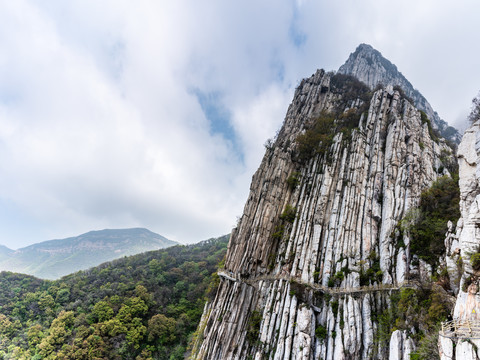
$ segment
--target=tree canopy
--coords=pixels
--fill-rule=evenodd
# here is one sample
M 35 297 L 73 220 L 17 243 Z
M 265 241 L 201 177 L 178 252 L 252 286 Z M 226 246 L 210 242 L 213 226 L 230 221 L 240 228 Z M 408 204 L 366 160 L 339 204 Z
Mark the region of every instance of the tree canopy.
M 166 359 L 171 360 L 182 359 L 187 348 L 189 336 L 195 331 L 201 316 L 207 294 L 214 297 L 217 265 L 225 256 L 228 236 L 189 246 L 178 246 L 128 257 L 73 274 L 56 281 L 41 280 L 31 276 L 6 272 L 0 273 L 0 359 Z

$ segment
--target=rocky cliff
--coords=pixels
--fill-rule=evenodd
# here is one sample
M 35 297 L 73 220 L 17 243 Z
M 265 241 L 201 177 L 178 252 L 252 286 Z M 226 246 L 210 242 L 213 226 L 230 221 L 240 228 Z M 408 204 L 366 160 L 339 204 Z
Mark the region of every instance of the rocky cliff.
M 460 199 L 460 205 L 461 217 L 458 221 L 455 234 L 447 234 L 447 253 L 446 260 L 451 278 L 461 277 L 460 286 L 456 289 L 457 297 L 454 310 L 453 319 L 457 328 L 457 332 L 453 327 L 442 330 L 440 340 L 441 360 L 467 360 L 480 359 L 480 330 L 478 326 L 480 318 L 480 296 L 479 292 L 480 264 L 480 121 L 477 121 L 466 131 L 458 148 L 458 152 Z
M 231 237 L 224 266 L 219 272 L 221 280 L 215 300 L 206 306 L 192 358 L 197 359 L 378 359 L 407 359 L 415 345 L 405 332 L 398 331 L 393 334 L 392 341 L 379 331 L 378 316 L 391 305 L 391 295 L 407 284 L 405 278 L 425 270 L 411 261 L 408 236 L 397 232 L 397 225 L 409 209 L 418 205 L 421 192 L 440 176 L 449 174 L 444 162 L 451 160 L 452 152 L 444 140 L 435 136 L 425 116 L 399 91 L 390 86 L 373 91 L 352 77 L 320 70 L 299 84 L 278 137 L 267 150 L 259 168 L 253 177 L 249 196 L 243 214 Z
M 397 86 L 402 89 L 418 109 L 423 110 L 432 121 L 433 127 L 445 138 L 455 144 L 460 142 L 461 136 L 456 129 L 450 126 L 434 111 L 432 107 L 422 94 L 412 86 L 412 85 L 397 68 L 396 66 L 382 56 L 380 52 L 366 44 L 360 44 L 357 48 L 349 57 L 345 64 L 340 67 L 339 73 L 353 75 L 373 89 L 379 84 L 386 86 L 388 85 Z

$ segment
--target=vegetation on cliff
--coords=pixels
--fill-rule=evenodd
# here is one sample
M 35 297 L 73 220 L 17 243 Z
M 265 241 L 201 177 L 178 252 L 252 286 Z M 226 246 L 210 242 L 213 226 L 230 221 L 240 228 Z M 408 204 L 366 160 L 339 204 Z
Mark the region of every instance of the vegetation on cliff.
M 317 155 L 322 155 L 327 154 L 333 142 L 334 137 L 338 132 L 342 132 L 347 137 L 351 134 L 352 130 L 357 128 L 362 114 L 368 109 L 371 96 L 371 91 L 366 85 L 352 76 L 341 74 L 331 75 L 330 85 L 330 89 L 333 94 L 341 95 L 336 106 L 337 112 L 332 112 L 324 111 L 308 125 L 304 133 L 300 134 L 296 139 L 297 147 L 296 158 L 300 163 L 304 163 Z M 351 107 L 358 99 L 361 103 L 359 107 Z
M 437 285 L 428 282 L 418 283 L 418 288 L 404 288 L 400 292 L 392 293 L 389 306 L 384 311 L 379 314 L 374 314 L 374 318 L 378 323 L 378 332 L 376 336 L 376 341 L 384 346 L 388 346 L 393 331 L 398 330 L 406 331 L 409 337 L 415 340 L 417 347 L 415 353 L 411 354 L 411 359 L 420 360 L 424 360 L 439 359 L 438 352 L 438 336 L 439 326 L 441 322 L 447 319 L 452 309 L 452 305 L 445 291 Z
M 459 204 L 460 194 L 458 184 L 458 174 L 454 174 L 453 177 L 443 176 L 433 183 L 431 187 L 422 193 L 420 203 L 416 217 L 411 225 L 408 229 L 411 239 L 410 246 L 411 252 L 434 267 L 438 266 L 439 260 L 445 253 L 445 247 L 444 240 L 448 221 L 456 222 L 460 216 Z
M 56 281 L 45 281 L 30 276 L 6 272 L 0 273 L 0 358 L 15 359 L 183 359 L 189 337 L 195 330 L 201 316 L 206 296 L 214 296 L 212 282 L 218 264 L 226 252 L 227 236 L 191 246 L 179 246 L 128 257 L 68 276 Z

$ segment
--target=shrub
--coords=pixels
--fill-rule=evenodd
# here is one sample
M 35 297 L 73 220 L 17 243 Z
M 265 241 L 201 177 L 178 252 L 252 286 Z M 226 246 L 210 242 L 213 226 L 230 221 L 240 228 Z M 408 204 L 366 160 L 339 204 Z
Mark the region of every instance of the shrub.
M 380 267 L 380 258 L 373 249 L 367 258 L 370 264 L 370 268 L 364 269 L 363 264 L 360 273 L 360 286 L 368 286 L 376 282 L 381 283 L 383 278 L 383 272 Z
M 305 162 L 309 160 L 314 156 L 318 154 L 325 154 L 332 144 L 335 131 L 334 130 L 334 115 L 329 113 L 323 112 L 315 121 L 312 127 L 303 134 L 299 135 L 296 140 L 297 144 L 297 155 L 300 162 Z
M 361 82 L 353 76 L 341 74 L 332 74 L 330 80 L 330 92 L 340 95 L 336 104 L 337 112 L 329 112 L 323 111 L 320 115 L 305 132 L 297 137 L 296 142 L 297 143 L 296 156 L 297 160 L 302 164 L 317 155 L 326 155 L 333 142 L 334 135 L 339 132 L 343 132 L 345 143 L 348 143 L 348 139 L 351 133 L 352 129 L 357 128 L 362 114 L 368 110 L 371 93 L 367 85 Z M 352 108 L 352 103 L 359 99 L 361 100 L 361 105 L 357 108 Z
M 317 338 L 324 340 L 327 338 L 327 330 L 324 326 L 320 325 L 315 329 L 315 334 Z
M 293 223 L 295 219 L 296 213 L 296 208 L 291 206 L 292 205 L 287 204 L 286 207 L 283 212 L 280 216 L 280 219 L 289 223 Z
M 330 81 L 331 91 L 334 93 L 341 93 L 343 96 L 343 101 L 346 103 L 358 99 L 364 100 L 362 101 L 367 102 L 370 100 L 371 94 L 369 87 L 364 83 L 359 80 L 353 76 L 337 73 L 332 76 Z
M 275 240 L 281 240 L 283 237 L 285 229 L 285 227 L 283 224 L 281 225 L 276 226 L 272 235 L 272 238 Z
M 426 123 L 428 128 L 429 134 L 432 140 L 436 142 L 438 142 L 439 138 L 441 136 L 437 130 L 433 129 L 431 122 L 426 113 L 420 110 L 421 119 L 422 123 Z
M 300 182 L 300 173 L 298 172 L 293 172 L 287 179 L 287 183 L 288 187 L 291 191 L 295 190 L 298 185 Z
M 248 341 L 252 344 L 256 343 L 258 339 L 260 331 L 260 327 L 262 319 L 262 315 L 259 310 L 254 310 L 251 314 L 249 320 L 248 320 L 246 337 Z
M 468 291 L 468 287 L 473 283 L 472 277 L 471 276 L 467 276 L 469 277 L 466 277 L 462 285 L 462 290 L 463 292 L 467 292 Z
M 473 269 L 477 271 L 480 270 L 480 254 L 478 251 L 471 256 L 470 261 L 471 264 Z
M 333 300 L 335 301 L 331 301 L 330 303 L 332 310 L 333 313 L 336 318 L 338 311 L 339 307 L 339 303 L 338 300 Z

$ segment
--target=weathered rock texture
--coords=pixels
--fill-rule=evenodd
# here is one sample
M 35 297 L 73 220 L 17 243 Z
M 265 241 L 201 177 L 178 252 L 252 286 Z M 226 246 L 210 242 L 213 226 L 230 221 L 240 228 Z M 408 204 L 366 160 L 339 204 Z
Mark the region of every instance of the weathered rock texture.
M 366 44 L 361 44 L 350 56 L 346 63 L 340 67 L 339 72 L 345 74 L 353 75 L 373 89 L 379 84 L 385 86 L 389 85 L 401 87 L 405 94 L 413 100 L 415 106 L 419 109 L 425 112 L 432 121 L 433 127 L 445 138 L 456 144 L 460 143 L 461 137 L 457 130 L 447 124 L 433 109 L 429 103 L 421 93 L 413 87 L 411 83 L 399 72 L 396 66 L 382 56 L 381 53 Z
M 480 305 L 479 282 L 480 272 L 473 269 L 470 261 L 473 254 L 480 250 L 480 137 L 480 121 L 477 121 L 465 132 L 457 153 L 459 169 L 460 205 L 461 217 L 458 221 L 455 235 L 451 234 L 451 247 L 446 256 L 447 264 L 451 278 L 461 277 L 460 286 L 456 289 L 458 293 L 453 318 L 460 320 L 480 320 Z M 480 339 L 468 339 L 468 341 L 456 341 L 455 348 L 451 339 L 440 337 L 441 360 L 447 360 L 480 359 Z
M 276 141 L 267 150 L 260 167 L 253 177 L 250 194 L 238 225 L 232 234 L 217 295 L 204 314 L 201 342 L 192 357 L 196 359 L 388 359 L 390 347 L 396 350 L 391 359 L 406 359 L 414 345 L 403 332 L 395 333 L 391 343 L 380 336 L 376 316 L 389 306 L 390 292 L 403 282 L 409 270 L 409 254 L 403 249 L 408 239 L 396 245 L 395 227 L 408 209 L 418 205 L 421 192 L 446 171 L 440 159 L 450 150 L 443 140 L 433 141 L 426 122 L 422 122 L 420 112 L 397 91 L 380 89 L 367 96 L 370 100 L 364 101 L 333 85 L 333 75 L 320 70 L 299 85 Z M 328 149 L 305 162 L 298 162 L 297 137 L 311 127 L 314 120 L 326 112 L 335 112 L 337 119 L 348 113 L 357 113 L 358 127 L 351 131 L 345 129 L 336 133 Z M 285 209 L 296 212 L 294 218 L 286 216 Z

